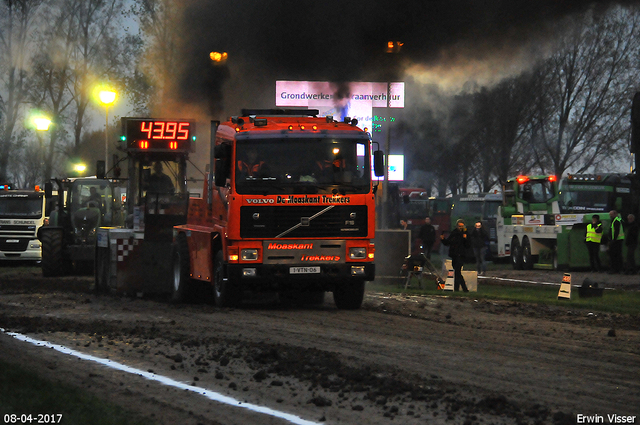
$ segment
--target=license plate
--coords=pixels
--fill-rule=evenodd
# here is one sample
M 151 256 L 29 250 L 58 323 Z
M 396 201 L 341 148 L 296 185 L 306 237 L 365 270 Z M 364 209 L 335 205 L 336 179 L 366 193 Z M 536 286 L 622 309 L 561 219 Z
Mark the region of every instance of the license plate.
M 313 267 L 290 267 L 290 274 L 315 274 L 320 273 L 320 268 L 319 266 L 315 266 Z

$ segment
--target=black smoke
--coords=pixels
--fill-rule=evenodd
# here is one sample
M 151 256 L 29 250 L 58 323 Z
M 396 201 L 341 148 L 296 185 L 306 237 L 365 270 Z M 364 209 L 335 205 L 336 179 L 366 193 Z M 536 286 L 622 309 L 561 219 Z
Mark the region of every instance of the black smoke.
M 211 114 L 237 112 L 226 110 L 242 106 L 273 107 L 275 79 L 310 80 L 339 82 L 360 81 L 384 81 L 401 78 L 403 70 L 409 63 L 430 65 L 443 60 L 442 51 L 454 51 L 464 44 L 463 54 L 482 60 L 497 51 L 502 55 L 519 45 L 552 37 L 555 24 L 565 17 L 579 13 L 590 7 L 602 12 L 614 4 L 637 3 L 633 1 L 503 0 L 477 0 L 335 1 L 283 0 L 241 1 L 236 0 L 198 1 L 187 1 L 181 23 L 183 75 L 179 85 L 181 98 L 208 105 Z M 214 67 L 207 57 L 211 51 L 225 51 L 229 54 L 228 64 Z M 399 54 L 386 53 L 387 41 L 400 41 L 404 43 Z

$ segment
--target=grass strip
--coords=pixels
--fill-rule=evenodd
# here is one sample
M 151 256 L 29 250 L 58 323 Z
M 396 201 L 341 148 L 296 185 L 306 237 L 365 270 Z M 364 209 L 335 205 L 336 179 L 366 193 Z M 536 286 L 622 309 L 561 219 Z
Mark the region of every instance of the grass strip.
M 547 286 L 528 284 L 514 286 L 510 285 L 494 284 L 483 280 L 478 283 L 478 291 L 469 293 L 445 291 L 435 289 L 435 282 L 429 282 L 422 288 L 418 288 L 417 281 L 412 281 L 410 287 L 405 290 L 403 285 L 393 284 L 367 283 L 367 291 L 384 292 L 398 294 L 405 293 L 409 295 L 434 295 L 456 297 L 465 297 L 475 299 L 502 300 L 534 304 L 549 305 L 555 305 L 569 308 L 623 314 L 640 315 L 640 291 L 604 290 L 603 297 L 585 298 L 579 298 L 578 288 L 573 287 L 570 300 L 558 300 L 559 286 Z
M 75 424 L 82 425 L 90 424 L 95 425 L 152 425 L 154 422 L 147 418 L 143 418 L 126 410 L 119 406 L 102 400 L 82 390 L 60 382 L 55 382 L 42 378 L 33 372 L 11 363 L 0 361 L 0 420 L 4 420 L 5 415 L 17 415 L 18 423 L 21 423 L 20 415 L 32 415 L 31 423 L 38 423 L 38 414 L 49 415 L 46 419 L 56 419 L 47 423 Z M 58 414 L 63 414 L 59 423 L 59 418 Z

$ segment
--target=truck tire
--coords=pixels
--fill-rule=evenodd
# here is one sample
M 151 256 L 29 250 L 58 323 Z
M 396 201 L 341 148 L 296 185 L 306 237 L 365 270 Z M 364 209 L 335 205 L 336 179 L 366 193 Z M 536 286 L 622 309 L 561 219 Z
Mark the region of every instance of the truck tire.
M 534 261 L 533 256 L 531 252 L 531 247 L 528 237 L 523 238 L 521 252 L 522 250 L 522 268 L 525 270 L 532 270 Z
M 213 290 L 215 302 L 219 307 L 237 307 L 240 303 L 242 298 L 242 294 L 239 288 L 229 279 L 224 276 L 224 264 L 222 251 L 218 251 L 215 256 L 214 263 L 214 286 Z
M 191 292 L 190 262 L 188 245 L 185 234 L 179 234 L 172 248 L 173 270 L 173 284 L 171 288 L 171 301 L 175 303 L 186 302 Z
M 355 281 L 346 281 L 342 282 L 334 289 L 333 294 L 334 301 L 338 309 L 351 310 L 355 310 L 360 309 L 364 298 L 365 280 L 357 280 Z
M 41 233 L 42 251 L 42 260 L 41 264 L 43 276 L 46 277 L 51 277 L 62 276 L 64 271 L 63 250 L 63 238 L 62 231 L 46 231 Z
M 517 237 L 513 237 L 511 243 L 510 257 L 512 266 L 514 270 L 522 270 L 522 252 L 520 244 Z

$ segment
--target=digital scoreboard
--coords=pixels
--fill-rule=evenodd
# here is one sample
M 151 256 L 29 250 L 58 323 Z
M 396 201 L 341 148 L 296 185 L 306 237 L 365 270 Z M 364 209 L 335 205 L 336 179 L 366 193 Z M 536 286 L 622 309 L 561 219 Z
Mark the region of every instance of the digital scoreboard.
M 122 118 L 122 135 L 121 139 L 125 148 L 129 150 L 144 150 L 160 152 L 165 151 L 190 151 L 195 138 L 195 120 L 187 120 L 183 119 L 179 120 L 144 118 Z

